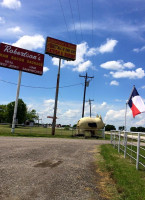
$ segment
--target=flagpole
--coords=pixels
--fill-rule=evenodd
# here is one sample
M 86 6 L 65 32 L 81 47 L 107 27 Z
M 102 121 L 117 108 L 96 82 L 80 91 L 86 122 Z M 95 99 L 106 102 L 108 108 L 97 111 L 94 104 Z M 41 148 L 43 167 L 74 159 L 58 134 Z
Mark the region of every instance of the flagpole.
M 126 122 L 127 110 L 127 105 L 128 101 L 126 102 L 125 115 L 125 125 L 124 130 L 126 131 L 127 130 L 126 127 Z
M 125 115 L 125 125 L 124 130 L 126 131 L 127 130 L 126 127 L 126 123 L 127 111 L 127 105 L 129 101 L 129 100 L 131 97 L 133 91 L 135 87 L 135 85 L 133 85 L 133 89 L 132 90 L 129 98 L 126 102 Z

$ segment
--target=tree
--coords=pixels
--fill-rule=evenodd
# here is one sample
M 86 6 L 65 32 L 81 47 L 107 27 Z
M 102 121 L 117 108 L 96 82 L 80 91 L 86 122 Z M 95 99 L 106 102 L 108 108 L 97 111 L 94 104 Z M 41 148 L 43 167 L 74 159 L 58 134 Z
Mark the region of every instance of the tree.
M 26 116 L 27 120 L 38 120 L 39 117 L 38 116 L 35 109 L 33 109 L 30 111 L 27 110 L 27 115 Z
M 117 130 L 116 129 L 114 125 L 109 125 L 109 124 L 105 126 L 105 131 Z
M 125 128 L 125 126 L 119 126 L 118 130 L 124 130 Z
M 7 121 L 7 105 L 0 105 L 0 123 L 6 123 Z
M 19 98 L 18 103 L 17 114 L 16 119 L 18 119 L 18 123 L 21 124 L 21 123 L 25 123 L 27 111 L 27 109 L 26 105 L 21 98 L 20 100 Z M 11 123 L 12 123 L 13 116 L 14 110 L 15 102 L 10 102 L 7 106 L 7 114 L 8 122 Z
M 137 132 L 137 128 L 135 127 L 131 127 L 130 130 L 132 132 Z
M 145 132 L 145 128 L 143 127 L 137 127 L 137 132 Z

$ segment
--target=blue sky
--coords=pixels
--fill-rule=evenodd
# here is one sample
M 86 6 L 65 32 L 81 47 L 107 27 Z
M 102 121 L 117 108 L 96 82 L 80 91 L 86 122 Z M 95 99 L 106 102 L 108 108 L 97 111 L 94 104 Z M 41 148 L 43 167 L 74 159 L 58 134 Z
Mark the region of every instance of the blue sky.
M 66 124 L 74 124 L 81 118 L 84 83 L 84 78 L 80 78 L 79 75 L 85 75 L 87 71 L 88 76 L 94 76 L 87 88 L 86 96 L 86 100 L 93 99 L 92 106 L 92 112 L 93 116 L 102 115 L 103 119 L 106 124 L 114 124 L 116 127 L 124 125 L 125 105 L 126 100 L 129 98 L 133 85 L 135 85 L 141 97 L 145 100 L 145 73 L 144 69 L 145 41 L 145 0 L 82 0 L 52 0 L 54 1 L 46 0 L 41 1 L 35 0 L 0 0 L 0 42 L 8 43 L 12 45 L 42 53 L 44 53 L 45 43 L 46 37 L 48 36 L 71 43 L 77 44 L 77 60 L 72 62 L 62 61 L 60 80 L 59 98 L 57 114 L 58 118 L 57 123 Z M 51 123 L 51 120 L 46 118 L 49 115 L 53 115 L 54 102 L 56 81 L 58 68 L 58 59 L 45 55 L 44 72 L 42 76 L 35 75 L 23 72 L 20 92 L 20 96 L 27 105 L 29 109 L 35 108 L 43 122 Z M 6 83 L 5 81 L 17 84 L 18 78 L 18 71 L 13 70 L 0 67 L 0 87 L 1 93 L 0 100 L 0 104 L 5 104 L 15 100 L 17 85 Z M 138 115 L 134 120 L 128 106 L 127 119 L 127 126 L 145 126 L 145 114 Z M 86 102 L 85 116 L 89 116 L 89 106 Z M 32 87 L 44 87 L 38 89 Z M 31 86 L 26 88 L 22 85 Z

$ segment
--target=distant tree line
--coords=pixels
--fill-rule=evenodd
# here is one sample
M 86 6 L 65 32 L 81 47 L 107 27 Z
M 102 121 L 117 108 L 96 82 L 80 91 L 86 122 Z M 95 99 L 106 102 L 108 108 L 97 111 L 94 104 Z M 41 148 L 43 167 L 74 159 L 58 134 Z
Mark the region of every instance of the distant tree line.
M 145 127 L 131 127 L 130 130 L 132 132 L 145 132 Z
M 116 129 L 114 125 L 109 125 L 108 123 L 105 127 L 105 131 L 117 130 Z
M 22 124 L 23 122 L 24 124 L 26 120 L 34 120 L 38 119 L 38 117 L 36 113 L 36 110 L 32 109 L 33 110 L 28 110 L 27 106 L 26 105 L 22 99 L 19 99 L 18 102 L 17 117 L 16 115 L 17 123 Z M 0 123 L 12 123 L 13 115 L 14 110 L 15 102 L 10 102 L 9 104 L 5 105 L 0 105 Z

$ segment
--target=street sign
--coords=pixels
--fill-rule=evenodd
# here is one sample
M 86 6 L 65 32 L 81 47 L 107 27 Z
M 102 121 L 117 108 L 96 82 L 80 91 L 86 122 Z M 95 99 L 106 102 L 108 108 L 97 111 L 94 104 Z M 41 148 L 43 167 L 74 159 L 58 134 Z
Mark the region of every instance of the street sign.
M 8 44 L 0 43 L 0 66 L 8 68 L 17 70 L 22 71 L 39 75 L 42 75 L 43 73 L 44 55 L 42 54 L 27 50 L 13 46 L 12 46 Z
M 76 60 L 76 45 L 74 44 L 69 43 L 59 40 L 49 37 L 47 37 L 45 52 L 45 53 L 51 55 L 49 56 L 60 58 L 65 60 L 72 61 Z

